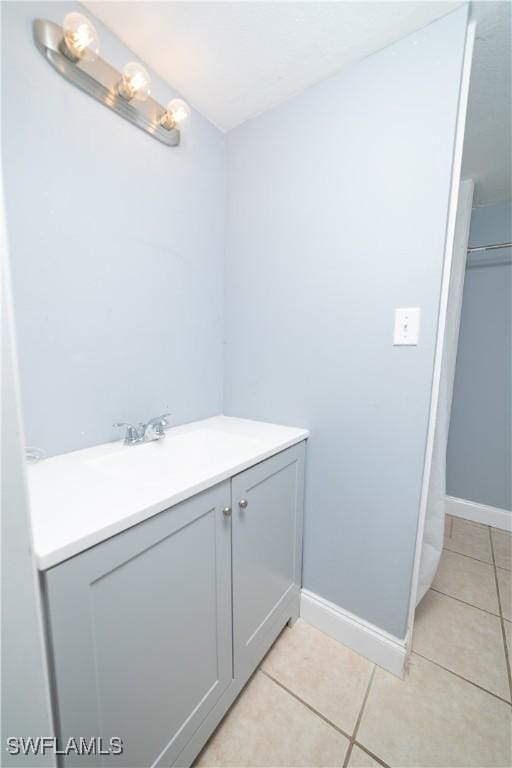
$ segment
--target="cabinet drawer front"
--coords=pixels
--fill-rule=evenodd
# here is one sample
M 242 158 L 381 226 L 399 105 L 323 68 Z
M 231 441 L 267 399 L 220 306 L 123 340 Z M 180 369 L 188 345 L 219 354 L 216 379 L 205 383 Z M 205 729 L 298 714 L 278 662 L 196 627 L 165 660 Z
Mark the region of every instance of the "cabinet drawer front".
M 226 482 L 166 511 L 46 572 L 46 597 L 53 654 L 60 738 L 101 736 L 106 744 L 112 736 L 123 739 L 123 755 L 79 760 L 73 756 L 65 760 L 65 765 L 103 765 L 138 768 L 171 764 L 206 715 L 232 681 L 230 524 L 221 511 L 230 502 L 229 483 Z
M 282 628 L 275 623 L 292 598 L 298 598 L 301 576 L 304 457 L 304 442 L 263 462 L 233 478 L 232 485 L 233 520 L 233 597 L 235 677 L 244 676 L 252 671 L 274 638 L 269 636 Z

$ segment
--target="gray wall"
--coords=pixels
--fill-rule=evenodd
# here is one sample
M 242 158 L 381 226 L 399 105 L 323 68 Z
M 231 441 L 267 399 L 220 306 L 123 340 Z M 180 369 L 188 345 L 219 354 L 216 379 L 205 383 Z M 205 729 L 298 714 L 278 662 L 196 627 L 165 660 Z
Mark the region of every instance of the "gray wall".
M 226 297 L 225 410 L 228 414 L 310 427 L 311 435 L 307 458 L 304 587 L 398 636 L 405 635 L 428 421 L 452 158 L 468 8 L 463 8 L 236 129 L 228 134 L 228 204 Z M 392 347 L 394 307 L 421 306 L 421 337 L 419 347 Z
M 486 253 L 479 261 L 487 260 L 488 264 L 471 266 L 471 256 L 466 270 L 459 341 L 447 457 L 447 490 L 450 495 L 508 510 L 512 509 L 512 287 L 511 249 Z M 471 220 L 470 245 L 475 246 L 512 241 L 512 223 L 511 200 L 497 205 L 474 209 Z M 509 263 L 496 264 L 498 259 Z
M 61 78 L 45 61 L 32 42 L 31 19 L 41 16 L 60 23 L 66 12 L 81 7 L 70 3 L 3 2 L 2 78 L 3 94 L 2 152 L 27 443 L 57 454 L 104 442 L 122 434 L 110 427 L 113 421 L 145 419 L 170 409 L 176 424 L 216 414 L 222 409 L 222 319 L 225 189 L 225 144 L 223 135 L 195 111 L 184 128 L 182 147 L 171 148 L 164 146 L 102 106 Z M 135 56 L 98 22 L 103 55 L 120 69 Z M 175 94 L 152 73 L 153 95 L 164 104 Z

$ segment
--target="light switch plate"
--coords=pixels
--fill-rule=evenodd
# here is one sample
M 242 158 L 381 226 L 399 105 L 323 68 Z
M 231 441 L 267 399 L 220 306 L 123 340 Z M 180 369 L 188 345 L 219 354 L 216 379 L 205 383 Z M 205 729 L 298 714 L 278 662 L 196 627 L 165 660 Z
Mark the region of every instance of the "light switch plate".
M 417 345 L 419 336 L 420 314 L 420 308 L 396 308 L 395 313 L 394 336 L 393 345 Z

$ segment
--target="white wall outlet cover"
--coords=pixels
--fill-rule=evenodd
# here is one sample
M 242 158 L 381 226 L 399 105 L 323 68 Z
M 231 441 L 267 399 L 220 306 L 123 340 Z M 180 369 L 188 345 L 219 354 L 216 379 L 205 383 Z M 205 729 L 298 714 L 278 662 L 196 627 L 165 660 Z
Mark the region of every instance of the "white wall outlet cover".
M 394 334 L 393 345 L 417 345 L 419 336 L 420 314 L 420 308 L 396 308 L 395 313 Z

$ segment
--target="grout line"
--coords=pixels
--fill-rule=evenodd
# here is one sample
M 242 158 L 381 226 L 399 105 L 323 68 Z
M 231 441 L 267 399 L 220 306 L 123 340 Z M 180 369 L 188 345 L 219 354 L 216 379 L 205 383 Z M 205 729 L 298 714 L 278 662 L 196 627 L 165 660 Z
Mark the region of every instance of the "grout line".
M 354 744 L 361 721 L 364 709 L 369 696 L 372 683 L 376 673 L 376 665 L 374 665 L 362 702 L 361 706 L 350 742 L 344 761 L 343 768 L 347 768 L 350 759 Z
M 433 591 L 445 597 L 449 600 L 453 600 L 453 601 L 461 603 L 476 610 L 483 612 L 495 618 L 500 618 L 498 614 L 494 614 L 489 611 L 480 608 L 470 603 L 466 602 L 446 593 L 441 592 L 431 587 L 428 591 Z
M 264 675 L 321 719 L 350 741 L 344 761 L 344 766 L 347 766 L 354 744 L 355 744 L 384 768 L 389 768 L 388 764 L 355 739 L 357 732 L 359 728 L 365 706 L 369 696 L 371 686 L 377 669 L 376 665 L 373 665 L 373 669 L 366 689 L 352 736 L 351 736 L 337 725 L 273 676 L 261 667 L 259 669 Z
M 463 524 L 467 524 L 471 526 L 474 526 L 482 528 L 486 528 L 490 527 L 489 524 L 479 522 L 475 520 L 472 520 L 468 518 L 462 517 L 459 515 L 453 515 L 453 523 L 456 520 L 462 521 Z
M 507 673 L 511 698 L 512 700 L 512 678 L 511 665 L 508 650 L 501 600 L 495 557 L 493 539 L 489 528 L 489 535 L 491 547 L 491 552 L 493 561 L 495 582 L 497 591 L 499 612 L 505 656 Z
M 460 679 L 490 695 L 502 702 L 507 704 L 510 708 L 511 701 L 506 699 L 491 691 L 485 688 L 479 684 L 446 667 L 438 662 L 422 654 L 417 651 L 413 650 L 412 653 L 429 662 Z
M 353 744 L 363 751 L 368 755 L 375 761 L 385 768 L 389 768 L 389 765 L 386 763 L 374 753 L 369 750 L 369 749 L 359 742 L 355 740 Z
M 452 553 L 455 554 L 483 563 L 492 567 L 493 563 L 488 561 L 483 560 L 479 558 L 474 557 L 458 551 L 456 550 L 451 549 L 445 545 L 443 549 Z
M 377 667 L 378 666 L 374 665 L 368 684 L 363 700 L 361 707 L 352 736 L 352 740 L 355 740 L 357 735 L 362 718 L 363 714 L 369 695 L 372 684 L 376 673 Z
M 493 562 L 486 561 L 453 549 L 450 549 L 445 543 L 443 547 L 443 551 L 445 551 L 476 561 L 489 566 L 493 568 Z M 512 569 L 507 568 L 502 566 L 495 566 L 500 570 L 504 570 L 510 573 Z M 492 542 L 492 535 L 491 540 Z
M 433 587 L 430 587 L 430 591 L 432 591 L 457 601 L 463 604 L 481 611 L 489 615 L 499 618 L 499 613 L 495 613 L 469 602 L 450 594 Z
M 321 713 L 290 689 L 272 675 L 262 668 L 259 671 L 303 705 L 314 714 L 324 721 L 326 723 L 337 731 L 347 739 L 351 740 L 351 736 L 328 718 Z

